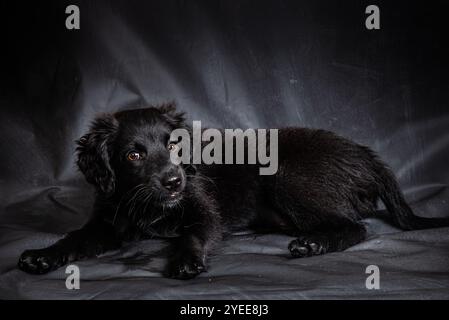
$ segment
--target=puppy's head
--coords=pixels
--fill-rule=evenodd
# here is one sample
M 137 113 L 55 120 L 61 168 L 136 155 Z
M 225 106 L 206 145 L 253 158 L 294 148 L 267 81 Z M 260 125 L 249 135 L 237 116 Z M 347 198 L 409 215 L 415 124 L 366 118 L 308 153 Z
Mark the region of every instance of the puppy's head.
M 176 142 L 170 141 L 170 135 L 173 130 L 179 128 L 187 128 L 183 114 L 176 111 L 175 107 L 171 104 L 158 107 L 122 111 L 114 114 L 108 114 L 95 119 L 89 132 L 77 141 L 78 165 L 88 182 L 96 186 L 98 192 L 107 197 L 115 195 L 122 198 L 126 195 L 142 202 L 147 202 L 164 207 L 173 207 L 182 199 L 187 180 L 185 171 L 182 165 L 174 165 L 170 159 L 170 152 L 177 150 Z

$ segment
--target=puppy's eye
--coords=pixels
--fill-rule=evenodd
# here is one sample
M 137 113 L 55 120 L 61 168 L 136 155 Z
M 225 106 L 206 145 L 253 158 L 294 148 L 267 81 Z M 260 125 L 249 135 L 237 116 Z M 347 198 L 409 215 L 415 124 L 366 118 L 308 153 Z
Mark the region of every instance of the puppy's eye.
M 138 152 L 134 151 L 127 153 L 127 160 L 131 161 L 135 161 L 140 160 L 143 158 L 141 154 Z
M 176 151 L 178 149 L 178 145 L 174 143 L 170 143 L 167 148 L 168 148 L 169 151 L 172 152 Z

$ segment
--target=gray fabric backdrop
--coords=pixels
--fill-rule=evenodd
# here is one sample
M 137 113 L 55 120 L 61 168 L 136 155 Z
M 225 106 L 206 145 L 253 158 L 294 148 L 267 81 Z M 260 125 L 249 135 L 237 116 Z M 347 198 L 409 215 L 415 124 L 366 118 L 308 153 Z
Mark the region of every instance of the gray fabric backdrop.
M 242 1 L 51 1 L 41 5 L 2 4 L 2 40 L 6 47 L 1 52 L 0 142 L 0 298 L 123 298 L 184 298 L 188 299 L 301 298 L 449 298 L 449 228 L 403 232 L 377 220 L 366 220 L 370 233 L 368 240 L 344 252 L 306 259 L 290 259 L 286 248 L 290 238 L 282 235 L 241 234 L 226 240 L 211 261 L 209 272 L 187 282 L 165 279 L 160 275 L 164 262 L 164 240 L 153 240 L 128 244 L 122 249 L 94 259 L 77 263 L 81 270 L 81 290 L 66 290 L 64 268 L 43 276 L 28 275 L 15 268 L 18 257 L 24 249 L 46 246 L 68 231 L 78 227 L 86 220 L 93 200 L 92 191 L 74 167 L 74 140 L 83 134 L 94 114 L 173 100 L 189 115 L 189 120 L 202 120 L 204 125 L 229 128 L 307 126 L 329 129 L 373 148 L 391 165 L 416 213 L 423 216 L 448 216 L 449 96 L 447 33 L 444 2 L 376 1 L 381 11 L 381 30 L 369 31 L 365 27 L 367 1 Z M 81 9 L 81 30 L 65 30 L 65 7 L 76 3 Z M 379 265 L 381 273 L 381 290 L 367 290 L 365 268 L 371 264 Z

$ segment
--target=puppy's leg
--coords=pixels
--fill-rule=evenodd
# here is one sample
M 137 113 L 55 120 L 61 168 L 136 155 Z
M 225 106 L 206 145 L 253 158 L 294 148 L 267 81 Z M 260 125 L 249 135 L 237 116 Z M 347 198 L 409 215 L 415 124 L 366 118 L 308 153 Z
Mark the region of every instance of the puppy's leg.
M 216 242 L 221 238 L 221 234 L 216 227 L 217 225 L 208 224 L 212 221 L 209 219 L 200 221 L 196 224 L 186 228 L 184 234 L 172 242 L 172 249 L 173 253 L 168 262 L 167 276 L 178 279 L 189 279 L 196 276 L 202 272 L 206 271 L 206 261 L 208 253 L 214 244 Z
M 323 254 L 330 252 L 341 251 L 346 249 L 364 240 L 366 235 L 366 230 L 363 224 L 356 219 L 357 213 L 343 206 L 339 206 L 341 213 L 335 213 L 322 207 L 311 209 L 295 203 L 290 203 L 283 206 L 283 214 L 288 217 L 291 222 L 290 226 L 291 228 L 288 233 L 293 235 L 298 238 L 290 243 L 288 247 L 293 257 L 305 257 Z
M 195 277 L 200 273 L 206 271 L 206 258 L 215 243 L 220 240 L 222 235 L 221 228 L 221 221 L 220 216 L 216 209 L 211 205 L 212 199 L 204 199 L 204 196 L 197 200 L 193 206 L 183 214 L 187 217 L 184 223 L 183 230 L 181 236 L 172 242 L 172 249 L 173 253 L 168 262 L 167 276 L 178 279 L 189 279 Z
M 168 277 L 179 279 L 189 279 L 195 277 L 200 273 L 206 271 L 206 252 L 204 242 L 198 235 L 192 234 L 181 236 L 181 237 L 172 242 L 172 255 L 169 259 L 167 273 Z
M 33 250 L 27 250 L 22 253 L 17 266 L 23 271 L 34 274 L 44 274 L 63 266 L 69 262 L 98 255 L 108 250 L 117 249 L 120 245 L 120 241 L 116 235 L 113 226 L 100 220 L 92 220 L 81 229 L 68 233 L 65 237 L 54 244 L 46 248 Z
M 288 248 L 293 257 L 297 258 L 323 254 L 329 252 L 342 251 L 364 240 L 366 233 L 366 229 L 362 224 L 356 223 L 349 223 L 339 228 L 306 233 L 289 243 Z
M 358 187 L 343 181 L 334 181 L 336 174 L 341 179 L 338 175 L 341 170 L 331 171 L 327 165 L 322 165 L 323 170 L 330 170 L 329 172 L 319 173 L 311 166 L 304 172 L 300 172 L 294 166 L 290 166 L 277 178 L 273 201 L 275 208 L 291 228 L 292 233 L 299 238 L 289 244 L 289 249 L 294 257 L 303 257 L 321 254 L 328 252 L 341 251 L 364 240 L 366 232 L 365 228 L 359 221 L 365 216 L 369 216 L 374 209 L 374 202 L 369 192 L 365 191 L 364 186 Z

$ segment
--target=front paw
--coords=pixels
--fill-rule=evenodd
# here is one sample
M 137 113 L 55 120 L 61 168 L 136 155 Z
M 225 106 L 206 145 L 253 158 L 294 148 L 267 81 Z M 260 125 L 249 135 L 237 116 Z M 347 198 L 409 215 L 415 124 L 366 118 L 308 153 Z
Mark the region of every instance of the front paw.
M 198 258 L 188 257 L 181 257 L 176 259 L 175 259 L 169 263 L 167 274 L 170 278 L 185 280 L 194 278 L 201 273 L 206 271 L 206 268 L 202 260 Z
M 56 269 L 67 263 L 68 258 L 63 254 L 51 249 L 27 250 L 23 252 L 19 259 L 18 266 L 21 270 L 31 274 L 44 274 Z

